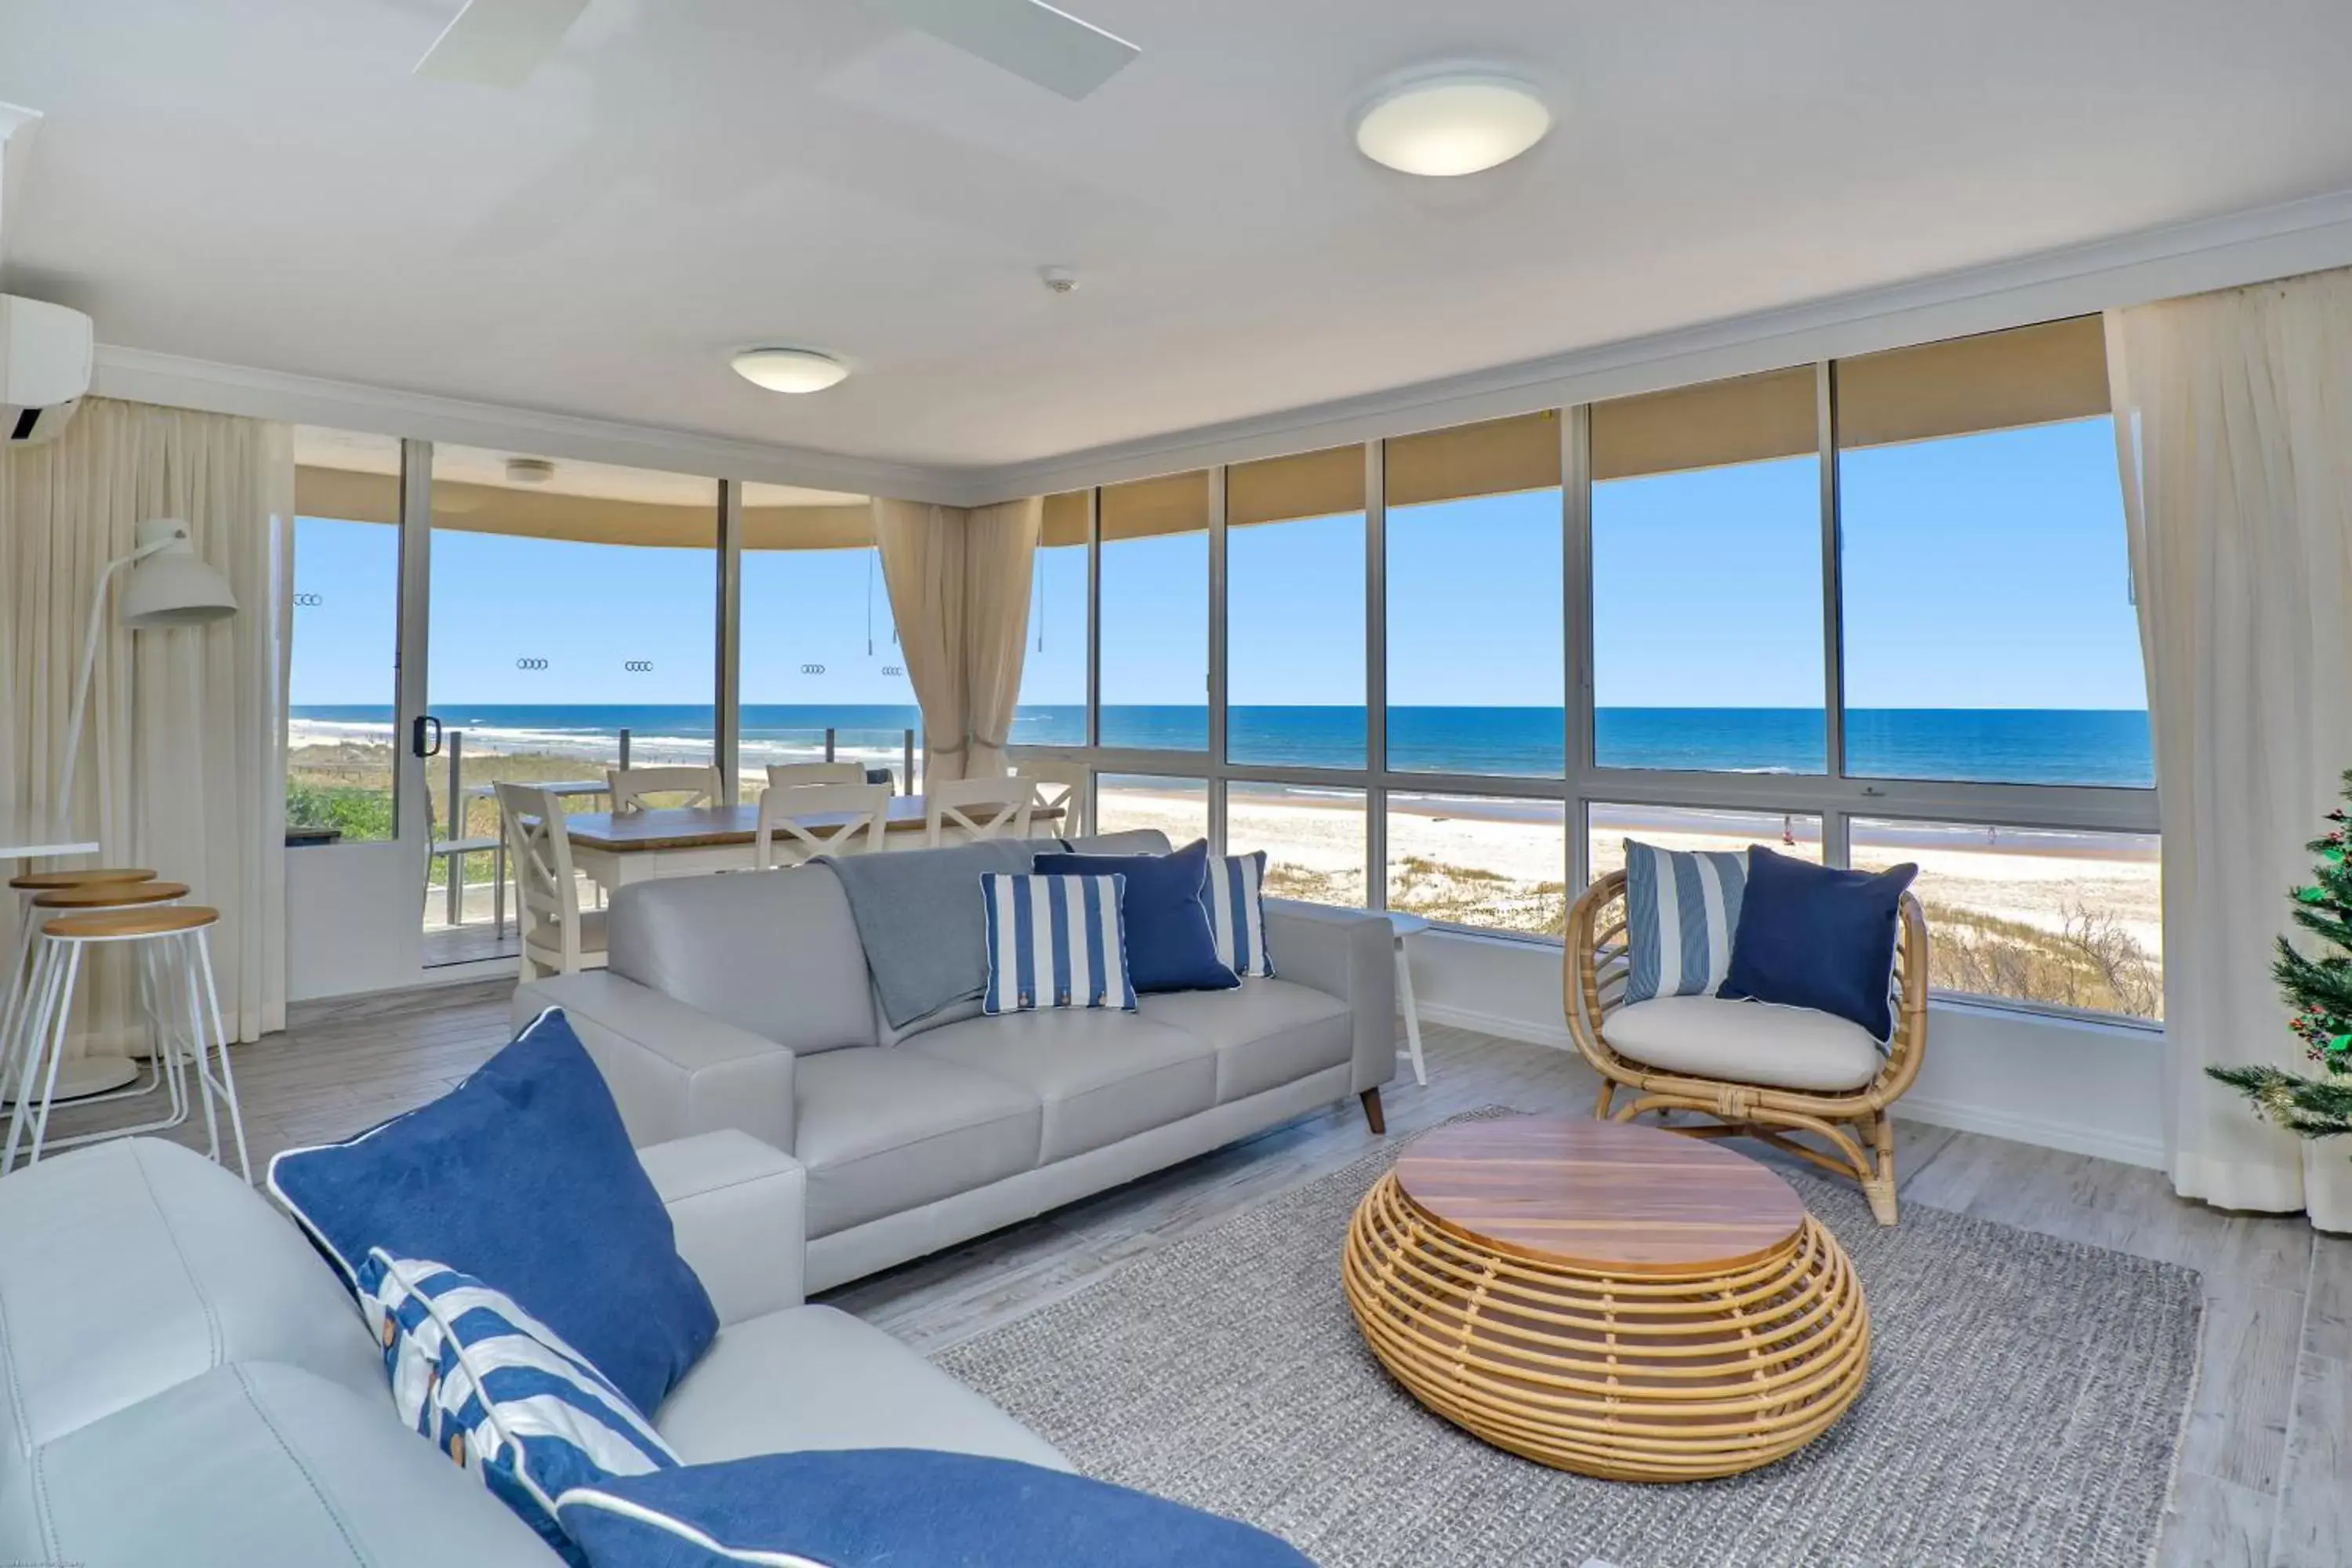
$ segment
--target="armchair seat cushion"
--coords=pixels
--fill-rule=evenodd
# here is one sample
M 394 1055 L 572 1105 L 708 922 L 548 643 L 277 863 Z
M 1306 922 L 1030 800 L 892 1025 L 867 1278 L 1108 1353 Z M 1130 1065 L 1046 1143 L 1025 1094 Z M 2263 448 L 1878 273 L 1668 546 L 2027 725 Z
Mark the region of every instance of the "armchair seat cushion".
M 1600 1032 L 1610 1047 L 1629 1059 L 1660 1070 L 1763 1087 L 1832 1094 L 1860 1089 L 1873 1081 L 1887 1063 L 1880 1047 L 1862 1026 L 1833 1015 L 1811 1009 L 1700 995 L 1664 996 L 1622 1007 L 1605 1016 Z

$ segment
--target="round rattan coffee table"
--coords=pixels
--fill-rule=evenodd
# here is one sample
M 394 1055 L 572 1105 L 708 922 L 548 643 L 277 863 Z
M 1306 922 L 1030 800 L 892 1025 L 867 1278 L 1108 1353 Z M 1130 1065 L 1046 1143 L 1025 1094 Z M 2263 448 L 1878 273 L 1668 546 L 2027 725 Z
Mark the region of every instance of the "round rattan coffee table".
M 1551 1467 L 1621 1480 L 1675 1481 L 1729 1476 L 1780 1458 L 1828 1429 L 1859 1394 L 1867 1373 L 1871 1334 L 1862 1289 L 1842 1248 L 1776 1173 L 1739 1153 L 1659 1129 L 1568 1117 L 1517 1117 L 1448 1124 L 1418 1138 L 1362 1200 L 1350 1225 L 1341 1265 L 1346 1295 L 1370 1351 L 1422 1405 L 1487 1442 Z

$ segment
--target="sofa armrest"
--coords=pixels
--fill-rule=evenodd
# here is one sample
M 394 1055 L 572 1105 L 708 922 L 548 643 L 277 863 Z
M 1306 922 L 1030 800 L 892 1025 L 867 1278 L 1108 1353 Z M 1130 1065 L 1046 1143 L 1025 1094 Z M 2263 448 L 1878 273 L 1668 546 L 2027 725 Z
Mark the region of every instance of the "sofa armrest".
M 1393 930 L 1383 916 L 1269 897 L 1263 901 L 1266 947 L 1278 977 L 1325 992 L 1347 1003 L 1352 1011 L 1354 1036 L 1352 1091 L 1360 1093 L 1390 1081 L 1395 1072 L 1397 1028 Z
M 804 1299 L 805 1173 L 796 1159 L 731 1128 L 651 1145 L 638 1150 L 639 1159 L 672 1219 L 677 1250 L 704 1285 L 724 1326 L 803 1304 Z
M 645 1145 L 732 1127 L 786 1152 L 795 1145 L 794 1055 L 789 1048 L 607 971 L 589 971 L 520 984 L 515 994 L 512 1015 L 519 1026 L 551 1006 L 561 1006 L 613 1092 L 634 1145 Z

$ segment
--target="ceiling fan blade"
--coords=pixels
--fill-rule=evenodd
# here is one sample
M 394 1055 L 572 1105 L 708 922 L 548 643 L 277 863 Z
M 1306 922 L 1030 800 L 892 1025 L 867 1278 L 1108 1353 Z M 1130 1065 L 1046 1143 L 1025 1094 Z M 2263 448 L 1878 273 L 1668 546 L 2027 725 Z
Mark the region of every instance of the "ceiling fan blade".
M 588 0 L 468 0 L 415 66 L 415 75 L 507 89 L 520 85 L 552 51 L 586 6 Z
M 876 0 L 881 8 L 908 26 L 917 28 L 1071 100 L 1083 100 L 1141 52 L 1138 47 L 1039 0 Z

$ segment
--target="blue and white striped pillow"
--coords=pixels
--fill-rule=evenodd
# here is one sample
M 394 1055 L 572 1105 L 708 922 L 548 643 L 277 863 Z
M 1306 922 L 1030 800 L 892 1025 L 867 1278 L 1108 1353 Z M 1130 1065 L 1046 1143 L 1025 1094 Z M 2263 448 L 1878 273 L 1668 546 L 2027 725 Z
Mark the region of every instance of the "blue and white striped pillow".
M 992 873 L 982 876 L 989 973 L 982 1005 L 984 1015 L 1066 1007 L 1138 1009 L 1137 995 L 1129 976 L 1120 908 L 1125 875 L 1026 874 Z
M 360 1305 L 379 1339 L 397 1415 L 457 1464 L 475 1474 L 568 1560 L 578 1554 L 556 1519 L 555 1500 L 571 1489 L 677 1467 L 678 1458 L 622 1394 L 563 1341 L 499 1291 L 436 1262 L 395 1258 L 379 1247 L 372 1250 L 357 1275 Z
M 1266 856 L 1264 850 L 1210 860 L 1203 893 L 1219 956 L 1238 976 L 1272 978 L 1276 973 L 1265 945 L 1262 894 Z
M 1747 860 L 1745 852 L 1678 852 L 1624 839 L 1629 977 L 1622 1000 L 1625 1005 L 1660 996 L 1714 994 L 1728 972 L 1745 889 Z

